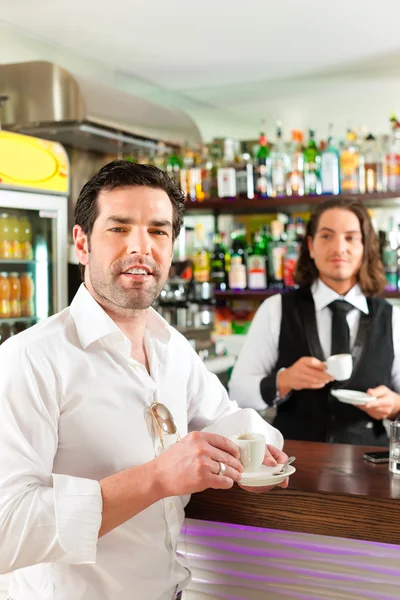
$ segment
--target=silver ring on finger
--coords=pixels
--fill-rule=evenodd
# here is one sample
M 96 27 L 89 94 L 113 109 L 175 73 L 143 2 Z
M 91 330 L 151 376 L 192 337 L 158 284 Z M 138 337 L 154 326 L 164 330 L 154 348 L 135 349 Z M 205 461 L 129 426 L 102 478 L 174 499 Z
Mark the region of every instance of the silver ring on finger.
M 227 467 L 226 467 L 225 463 L 221 462 L 219 462 L 219 468 L 218 475 L 225 475 Z

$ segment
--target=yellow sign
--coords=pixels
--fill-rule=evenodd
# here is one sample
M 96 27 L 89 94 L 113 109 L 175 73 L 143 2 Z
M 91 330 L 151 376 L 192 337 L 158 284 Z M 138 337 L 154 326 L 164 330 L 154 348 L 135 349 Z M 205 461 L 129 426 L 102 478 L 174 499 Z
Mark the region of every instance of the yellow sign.
M 68 193 L 69 187 L 68 159 L 64 148 L 58 143 L 6 131 L 0 129 L 0 190 L 2 184 L 9 186 L 62 193 Z

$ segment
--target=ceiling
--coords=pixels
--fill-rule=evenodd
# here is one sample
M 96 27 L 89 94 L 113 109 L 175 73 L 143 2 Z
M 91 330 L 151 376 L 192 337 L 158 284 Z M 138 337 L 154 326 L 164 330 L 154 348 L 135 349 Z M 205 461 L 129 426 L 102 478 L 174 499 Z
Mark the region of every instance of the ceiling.
M 305 96 L 317 86 L 319 91 L 323 80 L 374 82 L 385 73 L 389 79 L 400 82 L 400 0 L 270 0 L 118 0 L 113 6 L 94 0 L 42 0 L 38 3 L 31 0 L 2 0 L 0 17 L 3 22 L 38 40 L 103 64 L 124 76 L 139 78 L 157 86 L 161 94 L 171 92 L 179 94 L 181 107 L 199 116 L 212 113 L 256 128 L 261 117 L 274 118 L 279 111 L 270 107 L 289 95 L 297 99 L 292 108 L 300 120 L 308 119 Z M 400 89 L 392 87 L 390 94 L 396 97 Z M 395 106 L 385 106 L 380 110 L 396 110 Z

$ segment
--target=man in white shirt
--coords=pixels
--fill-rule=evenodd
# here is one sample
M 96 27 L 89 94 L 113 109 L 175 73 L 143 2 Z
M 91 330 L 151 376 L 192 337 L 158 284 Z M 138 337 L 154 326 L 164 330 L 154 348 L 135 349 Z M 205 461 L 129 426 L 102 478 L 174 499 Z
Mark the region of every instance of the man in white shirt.
M 83 187 L 76 206 L 75 245 L 85 280 L 69 308 L 8 341 L 0 348 L 0 573 L 15 571 L 9 592 L 10 600 L 169 600 L 179 597 L 189 578 L 189 571 L 177 557 L 176 546 L 189 494 L 208 488 L 227 489 L 240 480 L 242 469 L 237 446 L 225 436 L 197 431 L 238 411 L 215 376 L 208 372 L 188 342 L 150 307 L 164 285 L 172 259 L 172 246 L 183 222 L 184 200 L 182 193 L 166 174 L 154 167 L 116 161 L 107 165 Z M 265 465 L 285 461 L 287 456 L 273 445 L 266 447 Z M 257 426 L 277 446 L 282 447 L 282 435 L 259 419 Z
M 262 410 L 267 406 L 276 407 L 277 413 L 273 424 L 289 439 L 388 446 L 388 438 L 382 420 L 395 418 L 400 409 L 400 311 L 376 295 L 384 290 L 385 277 L 380 259 L 378 243 L 368 212 L 359 201 L 333 198 L 321 203 L 309 224 L 308 235 L 302 242 L 295 277 L 300 289 L 267 299 L 257 311 L 232 374 L 229 386 L 230 396 L 242 406 Z M 352 353 L 353 357 L 353 372 L 349 381 L 337 382 L 326 373 L 325 360 L 332 354 Z M 363 406 L 356 406 L 340 403 L 330 392 L 332 387 L 366 391 L 378 399 Z

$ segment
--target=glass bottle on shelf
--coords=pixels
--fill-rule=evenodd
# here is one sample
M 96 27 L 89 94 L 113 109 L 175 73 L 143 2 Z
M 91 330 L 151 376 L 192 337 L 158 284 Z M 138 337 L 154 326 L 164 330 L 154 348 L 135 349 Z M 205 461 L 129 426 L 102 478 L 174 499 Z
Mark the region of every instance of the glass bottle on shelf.
M 276 140 L 270 154 L 271 175 L 272 195 L 274 197 L 282 197 L 286 195 L 287 180 L 290 170 L 290 155 L 286 152 L 282 136 L 282 131 L 281 124 L 278 120 L 276 131 Z
M 364 159 L 356 142 L 356 135 L 353 131 L 349 129 L 346 135 L 346 144 L 340 156 L 341 189 L 343 193 L 365 193 L 365 188 L 364 163 Z
M 183 166 L 182 160 L 177 151 L 178 150 L 173 150 L 169 156 L 167 160 L 166 171 L 175 182 L 180 186 L 181 184 L 181 175 L 180 173 Z
M 228 198 L 235 199 L 237 191 L 236 184 L 236 174 L 235 151 L 235 141 L 231 138 L 224 139 L 224 153 L 223 166 L 219 168 L 217 173 L 218 195 L 219 198 Z
M 365 137 L 364 150 L 364 158 L 365 162 L 364 166 L 365 182 L 365 192 L 370 193 L 383 191 L 383 164 L 382 157 L 379 151 L 376 138 L 370 133 Z
M 267 264 L 263 241 L 261 234 L 258 231 L 254 236 L 251 246 L 248 248 L 247 257 L 247 272 L 248 286 L 249 290 L 259 290 L 266 289 L 268 281 L 267 278 Z
M 194 153 L 191 149 L 187 149 L 184 154 L 183 162 L 183 166 L 180 171 L 181 183 L 181 187 L 186 197 L 192 201 L 196 201 L 196 185 L 198 170 L 196 163 L 196 158 Z
M 200 202 L 210 199 L 211 195 L 212 179 L 212 162 L 209 156 L 208 146 L 203 146 L 201 156 L 199 159 L 199 163 L 198 172 L 196 178 L 195 186 L 196 192 L 196 200 Z
M 287 226 L 287 231 L 286 250 L 283 259 L 283 279 L 285 288 L 291 288 L 295 286 L 295 282 L 293 277 L 298 257 L 298 244 L 296 240 L 296 225 L 290 220 Z
M 17 260 L 22 259 L 22 249 L 21 240 L 19 219 L 15 216 L 10 218 L 11 243 L 11 248 L 12 258 L 17 259 Z
M 30 222 L 27 217 L 23 217 L 20 221 L 21 246 L 22 258 L 29 261 L 33 260 L 32 235 L 32 227 Z
M 388 232 L 380 232 L 384 241 L 382 249 L 382 260 L 385 272 L 386 282 L 385 291 L 397 291 L 399 286 L 398 250 L 394 232 L 393 229 L 393 217 L 390 217 L 388 225 Z
M 196 282 L 202 282 L 200 283 L 208 282 L 210 278 L 210 256 L 205 245 L 204 238 L 204 231 L 202 222 L 195 225 L 195 236 L 193 258 L 193 277 Z
M 20 274 L 21 294 L 21 312 L 22 316 L 30 317 L 34 316 L 34 308 L 33 304 L 34 294 L 34 284 L 31 273 L 26 272 Z
M 285 245 L 282 239 L 283 225 L 278 219 L 271 222 L 271 229 L 272 239 L 269 245 L 268 256 L 268 271 L 269 287 L 277 289 L 283 289 L 283 258 L 285 251 Z
M 210 255 L 210 281 L 214 284 L 214 289 L 219 290 L 226 290 L 226 281 L 225 258 L 225 253 L 224 249 L 222 245 L 222 238 L 219 233 L 215 233 L 213 237 L 213 247 L 212 251 Z
M 245 265 L 246 263 L 246 248 L 247 250 L 246 234 L 244 228 L 240 227 L 235 229 L 231 234 L 231 250 L 230 248 L 231 260 L 235 257 L 239 257 L 241 262 Z
M 209 154 L 211 165 L 211 198 L 218 198 L 218 172 L 221 167 L 222 169 L 222 154 L 220 145 L 218 141 L 214 140 L 210 145 Z
M 0 275 L 0 318 L 8 318 L 11 316 L 10 293 L 10 281 L 7 272 L 1 272 Z
M 2 213 L 0 216 L 0 259 L 8 259 L 12 258 L 11 232 L 11 227 L 10 218 L 7 213 Z
M 340 194 L 340 176 L 339 153 L 333 135 L 333 125 L 329 124 L 329 133 L 326 148 L 322 151 L 321 158 L 321 188 L 322 194 L 333 194 L 335 195 Z
M 250 154 L 247 150 L 246 145 L 243 145 L 243 151 L 238 158 L 236 172 L 236 180 L 237 196 L 249 199 L 254 199 L 254 170 Z
M 321 194 L 321 156 L 315 141 L 315 129 L 309 129 L 309 140 L 307 146 L 304 151 L 304 186 L 305 194 L 310 195 L 317 195 Z
M 386 168 L 387 172 L 386 176 L 387 182 L 387 189 L 390 191 L 396 191 L 400 190 L 400 124 L 395 116 L 393 114 L 391 118 L 392 132 L 390 143 L 389 151 L 386 157 Z
M 246 289 L 247 284 L 246 271 L 246 267 L 239 255 L 232 255 L 231 260 L 229 274 L 229 288 L 232 290 L 242 290 Z
M 287 194 L 294 196 L 304 196 L 304 166 L 303 143 L 303 132 L 299 130 L 292 130 L 292 143 L 291 164 L 291 168 L 288 179 Z
M 270 158 L 270 150 L 267 139 L 264 132 L 264 122 L 263 120 L 258 143 L 258 148 L 255 159 L 255 193 L 258 199 L 264 199 L 272 196 Z
M 9 274 L 10 296 L 10 316 L 14 318 L 20 317 L 22 312 L 21 307 L 21 285 L 18 273 L 16 272 L 12 272 Z

